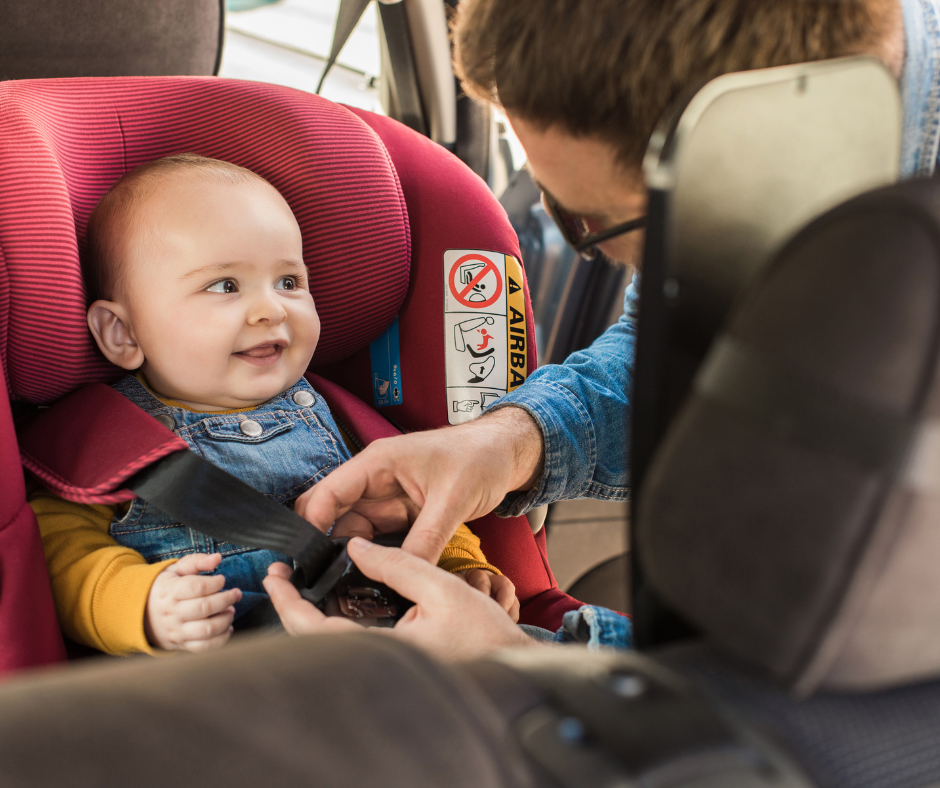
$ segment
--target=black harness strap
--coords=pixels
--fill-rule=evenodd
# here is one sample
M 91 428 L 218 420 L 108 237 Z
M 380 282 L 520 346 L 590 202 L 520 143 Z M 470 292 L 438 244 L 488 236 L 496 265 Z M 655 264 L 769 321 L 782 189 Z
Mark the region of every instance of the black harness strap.
M 327 572 L 334 560 L 342 558 L 342 567 L 347 566 L 342 547 L 288 508 L 265 496 L 239 479 L 189 451 L 178 451 L 160 460 L 129 479 L 128 486 L 132 491 L 174 519 L 193 529 L 218 540 L 282 553 L 294 558 L 303 576 L 303 586 L 311 587 Z

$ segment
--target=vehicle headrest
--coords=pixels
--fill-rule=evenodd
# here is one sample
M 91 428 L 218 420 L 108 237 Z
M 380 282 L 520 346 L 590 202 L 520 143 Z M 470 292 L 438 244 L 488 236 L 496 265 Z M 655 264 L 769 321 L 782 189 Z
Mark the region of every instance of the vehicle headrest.
M 209 75 L 217 73 L 224 41 L 225 4 L 219 0 L 162 0 L 158 3 L 122 0 L 44 0 L 41 6 L 29 3 L 9 2 L 3 4 L 3 24 L 0 28 L 0 80 L 60 77 L 189 75 Z
M 366 124 L 346 109 L 313 95 L 273 85 L 196 77 L 39 80 L 0 83 L 0 329 L 0 345 L 7 382 L 14 397 L 40 403 L 55 400 L 86 382 L 113 380 L 121 371 L 109 365 L 98 352 L 84 322 L 86 303 L 79 262 L 88 216 L 100 197 L 124 173 L 138 164 L 173 153 L 189 151 L 238 163 L 267 178 L 285 197 L 300 224 L 313 294 L 323 327 L 313 365 L 335 362 L 364 347 L 387 327 L 398 311 L 408 288 L 411 255 L 409 222 L 397 175 L 382 142 Z
M 874 689 L 940 675 L 940 357 L 940 182 L 918 181 L 871 192 L 834 209 L 801 231 L 780 253 L 739 304 L 697 374 L 694 389 L 671 426 L 640 492 L 637 541 L 650 581 L 664 600 L 726 650 L 764 667 L 796 691 Z

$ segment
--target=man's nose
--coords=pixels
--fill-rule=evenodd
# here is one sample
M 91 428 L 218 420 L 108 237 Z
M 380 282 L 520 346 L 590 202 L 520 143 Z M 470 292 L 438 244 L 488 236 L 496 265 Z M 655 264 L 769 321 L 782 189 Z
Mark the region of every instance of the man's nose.
M 251 324 L 269 323 L 276 325 L 284 321 L 287 314 L 283 305 L 277 297 L 273 289 L 267 289 L 258 292 L 252 300 L 248 310 L 247 321 Z

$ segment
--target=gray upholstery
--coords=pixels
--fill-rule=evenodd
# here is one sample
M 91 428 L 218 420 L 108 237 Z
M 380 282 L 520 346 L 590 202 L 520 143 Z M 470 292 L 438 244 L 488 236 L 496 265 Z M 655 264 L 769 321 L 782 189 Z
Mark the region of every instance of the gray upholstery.
M 210 75 L 218 71 L 223 42 L 224 0 L 0 0 L 0 79 L 16 79 L 97 76 Z
M 915 489 L 910 462 L 933 468 L 918 447 L 940 445 L 919 437 L 935 430 L 940 338 L 940 182 L 920 181 L 895 186 L 858 198 L 814 222 L 783 250 L 737 308 L 718 347 L 743 347 L 758 363 L 718 371 L 715 351 L 703 365 L 694 392 L 670 429 L 640 494 L 639 545 L 651 581 L 667 602 L 728 651 L 764 667 L 805 695 L 819 688 L 865 691 L 940 676 L 940 547 L 934 489 Z M 871 439 L 882 431 L 890 438 L 879 451 L 871 452 Z
M 51 786 L 130 786 L 148 788 L 302 786 L 420 788 L 525 788 L 532 781 L 504 721 L 467 681 L 393 639 L 366 634 L 298 638 L 256 636 L 203 656 L 179 655 L 162 659 L 92 660 L 82 665 L 19 677 L 0 686 L 0 784 L 7 788 L 47 788 Z
M 940 681 L 887 691 L 867 694 L 822 694 L 805 701 L 796 701 L 752 669 L 729 662 L 705 646 L 676 647 L 654 654 L 658 661 L 686 675 L 739 718 L 781 742 L 821 788 L 926 788 L 940 783 Z

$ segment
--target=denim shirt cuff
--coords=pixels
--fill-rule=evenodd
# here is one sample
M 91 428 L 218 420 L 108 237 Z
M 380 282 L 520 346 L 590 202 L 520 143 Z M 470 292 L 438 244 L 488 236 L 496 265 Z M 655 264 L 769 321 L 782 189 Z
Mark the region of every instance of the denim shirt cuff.
M 508 406 L 519 407 L 527 411 L 536 421 L 544 439 L 544 463 L 542 472 L 530 491 L 509 493 L 495 511 L 498 516 L 505 517 L 519 516 L 536 507 L 559 500 L 579 497 L 587 491 L 596 461 L 597 453 L 596 442 L 591 418 L 582 403 L 565 387 L 543 379 L 531 381 L 515 391 L 500 398 L 486 413 Z
M 629 618 L 606 608 L 586 605 L 577 610 L 566 613 L 563 618 L 563 624 L 554 637 L 555 642 L 585 644 L 591 650 L 607 648 L 626 650 L 633 648 L 632 623 Z

